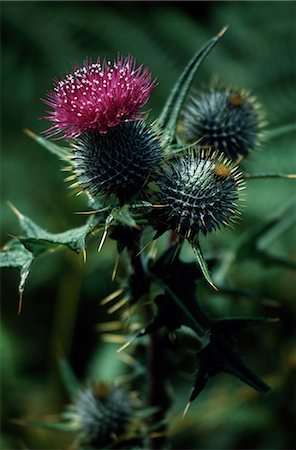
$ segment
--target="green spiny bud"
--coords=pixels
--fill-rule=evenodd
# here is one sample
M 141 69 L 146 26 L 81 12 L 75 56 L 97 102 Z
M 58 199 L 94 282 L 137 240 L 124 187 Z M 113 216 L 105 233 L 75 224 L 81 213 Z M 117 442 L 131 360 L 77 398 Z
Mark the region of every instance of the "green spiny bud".
M 197 143 L 203 147 L 209 147 L 223 152 L 230 158 L 234 160 L 240 157 L 246 157 L 250 150 L 254 149 L 258 142 L 259 131 L 263 124 L 259 105 L 254 97 L 252 97 L 244 91 L 239 91 L 226 88 L 215 89 L 213 88 L 208 91 L 200 93 L 199 95 L 190 99 L 183 112 L 183 117 L 179 127 L 181 136 L 189 143 Z
M 239 197 L 239 192 L 243 187 L 242 175 L 237 167 L 221 154 L 204 150 L 193 150 L 187 155 L 167 164 L 167 167 L 163 168 L 156 183 L 156 198 L 155 203 L 162 207 L 153 209 L 153 219 L 155 226 L 159 231 L 174 230 L 182 237 L 194 243 L 199 233 L 206 234 L 228 225 L 233 222 L 238 213 L 237 206 L 237 201 Z

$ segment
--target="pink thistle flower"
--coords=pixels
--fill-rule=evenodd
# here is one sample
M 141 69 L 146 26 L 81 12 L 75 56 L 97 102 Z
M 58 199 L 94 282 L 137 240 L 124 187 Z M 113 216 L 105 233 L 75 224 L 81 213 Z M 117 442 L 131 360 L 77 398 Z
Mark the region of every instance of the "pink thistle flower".
M 123 122 L 142 119 L 140 110 L 147 102 L 155 81 L 151 81 L 151 74 L 146 67 L 144 70 L 142 65 L 137 68 L 135 59 L 131 55 L 125 58 L 118 56 L 114 63 L 105 60 L 101 63 L 99 57 L 96 63 L 87 60 L 82 68 L 74 67 L 72 73 L 68 73 L 62 81 L 54 80 L 54 89 L 48 93 L 48 99 L 42 101 L 54 109 L 46 112 L 50 115 L 42 118 L 52 122 L 53 126 L 44 132 L 50 137 L 63 133 L 59 138 L 74 139 L 84 132 L 94 130 L 98 131 L 102 134 L 106 132 L 108 128 L 116 126 Z

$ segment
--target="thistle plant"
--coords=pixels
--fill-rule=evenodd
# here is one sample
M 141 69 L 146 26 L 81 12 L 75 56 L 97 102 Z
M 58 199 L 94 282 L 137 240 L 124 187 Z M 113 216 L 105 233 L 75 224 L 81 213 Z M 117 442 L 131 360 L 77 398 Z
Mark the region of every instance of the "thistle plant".
M 203 286 L 207 295 L 229 292 L 238 293 L 241 286 L 231 286 L 228 282 L 229 269 L 250 251 L 260 259 L 274 263 L 274 258 L 260 248 L 260 240 L 266 231 L 272 230 L 284 218 L 291 214 L 291 208 L 250 230 L 231 254 L 206 257 L 202 244 L 206 246 L 208 235 L 227 227 L 232 228 L 243 211 L 241 207 L 241 193 L 247 179 L 271 177 L 294 177 L 289 174 L 245 174 L 243 162 L 259 143 L 262 123 L 261 114 L 253 97 L 238 89 L 210 89 L 196 97 L 191 96 L 191 87 L 200 66 L 224 34 L 224 28 L 198 51 L 181 74 L 158 119 L 151 123 L 148 112 L 141 112 L 156 84 L 148 69 L 137 65 L 132 56 L 119 56 L 113 62 L 99 59 L 94 63 L 87 59 L 82 67 L 75 67 L 61 80 L 55 80 L 53 90 L 49 91 L 44 101 L 51 109 L 44 118 L 52 123 L 44 138 L 28 131 L 28 135 L 62 160 L 74 189 L 85 196 L 89 217 L 84 226 L 56 234 L 47 232 L 11 205 L 19 220 L 22 234 L 8 242 L 1 255 L 1 265 L 20 268 L 20 313 L 25 283 L 35 259 L 62 246 L 86 256 L 87 239 L 94 235 L 100 252 L 107 237 L 116 241 L 118 253 L 125 261 L 125 278 L 120 280 L 118 288 L 101 302 L 120 318 L 116 326 L 105 324 L 105 329 L 115 329 L 124 342 L 117 352 L 125 355 L 130 363 L 128 387 L 85 389 L 77 388 L 71 391 L 72 405 L 62 417 L 68 423 L 51 425 L 41 421 L 38 425 L 78 432 L 78 446 L 86 444 L 93 448 L 168 448 L 167 436 L 172 398 L 167 389 L 168 374 L 178 370 L 176 354 L 192 351 L 196 362 L 196 370 L 188 389 L 189 399 L 185 412 L 206 386 L 209 378 L 226 371 L 262 394 L 270 390 L 267 382 L 254 373 L 243 360 L 238 350 L 235 335 L 246 327 L 270 322 L 268 317 L 213 317 L 204 310 L 196 293 L 197 284 Z M 135 417 L 130 392 L 137 389 L 144 405 L 140 426 L 129 427 Z M 186 244 L 191 250 L 191 261 L 186 260 L 181 256 Z M 67 148 L 55 144 L 53 140 L 66 139 Z M 265 132 L 265 139 L 271 138 L 277 130 Z M 140 360 L 144 369 L 139 371 Z

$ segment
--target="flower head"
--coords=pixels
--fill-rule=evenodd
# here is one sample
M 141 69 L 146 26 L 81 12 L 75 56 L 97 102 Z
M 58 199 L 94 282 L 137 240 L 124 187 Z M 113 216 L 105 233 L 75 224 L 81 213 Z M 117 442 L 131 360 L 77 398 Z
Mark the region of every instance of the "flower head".
M 195 151 L 176 161 L 168 164 L 168 167 L 163 169 L 156 183 L 157 189 L 155 202 L 164 207 L 155 209 L 154 215 L 155 225 L 159 231 L 174 230 L 182 237 L 194 243 L 199 233 L 206 234 L 229 224 L 238 214 L 236 202 L 239 196 L 239 191 L 243 186 L 242 176 L 237 166 L 235 166 L 221 154 L 202 150 L 198 153 Z
M 49 137 L 61 134 L 68 140 L 76 138 L 84 132 L 94 130 L 104 134 L 111 127 L 119 125 L 120 123 L 141 118 L 140 110 L 147 102 L 155 82 L 151 80 L 151 74 L 147 68 L 143 69 L 143 65 L 136 68 L 136 63 L 133 57 L 129 56 L 125 58 L 119 56 L 113 63 L 105 60 L 101 62 L 99 58 L 95 64 L 87 60 L 82 68 L 73 67 L 73 72 L 67 74 L 63 80 L 55 80 L 53 90 L 48 93 L 48 98 L 43 102 L 54 109 L 48 112 L 49 116 L 43 117 L 54 124 L 46 132 Z
M 73 156 L 74 171 L 78 180 L 78 184 L 93 197 L 99 196 L 108 200 L 113 196 L 122 204 L 128 202 L 134 195 L 139 194 L 147 182 L 151 173 L 155 170 L 162 158 L 162 151 L 157 130 L 143 121 L 130 121 L 109 129 L 108 133 L 102 134 L 93 131 L 82 134 L 76 141 L 74 145 Z
M 223 152 L 229 157 L 234 160 L 241 156 L 247 156 L 250 150 L 254 148 L 258 141 L 259 130 L 263 124 L 261 120 L 262 113 L 260 111 L 259 106 L 255 99 L 243 91 L 238 91 L 227 88 L 219 88 L 200 93 L 197 97 L 192 97 L 186 106 L 183 112 L 183 120 L 180 126 L 181 133 L 186 141 L 190 143 L 198 142 L 202 147 L 212 147 L 219 151 Z
M 98 448 L 102 448 L 107 445 L 111 444 L 126 431 L 129 423 L 132 419 L 133 413 L 133 405 L 132 400 L 126 392 L 119 388 L 112 388 L 105 384 L 99 384 L 95 390 L 89 388 L 83 389 L 78 392 L 73 405 L 71 405 L 70 410 L 67 415 L 68 420 L 72 421 L 73 426 L 80 430 L 82 441 L 90 443 Z

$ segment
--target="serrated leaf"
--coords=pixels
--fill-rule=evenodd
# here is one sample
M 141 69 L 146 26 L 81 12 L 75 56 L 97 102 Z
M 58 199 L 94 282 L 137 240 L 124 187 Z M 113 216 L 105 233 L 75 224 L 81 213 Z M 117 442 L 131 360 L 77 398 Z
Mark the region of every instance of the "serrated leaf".
M 226 30 L 224 27 L 218 34 L 202 47 L 191 60 L 181 75 L 174 87 L 171 94 L 168 99 L 159 118 L 158 124 L 166 131 L 166 135 L 168 138 L 168 144 L 172 144 L 175 137 L 176 126 L 182 106 L 191 86 L 197 71 L 199 67 L 206 57 L 214 47 L 220 38 L 222 37 Z
M 65 231 L 61 233 L 49 233 L 34 222 L 29 218 L 25 216 L 13 207 L 14 211 L 18 217 L 19 223 L 24 234 L 20 239 L 22 243 L 35 257 L 47 250 L 53 249 L 61 245 L 64 245 L 74 252 L 78 253 L 85 248 L 86 240 L 87 236 L 99 225 L 102 217 L 96 214 L 90 216 L 85 225 Z
M 65 148 L 59 146 L 53 143 L 52 141 L 45 139 L 29 130 L 25 129 L 24 131 L 27 135 L 33 139 L 39 144 L 51 153 L 58 157 L 64 161 L 66 160 L 68 162 L 71 155 L 71 152 Z
M 29 274 L 33 261 L 42 254 L 51 250 L 57 249 L 61 246 L 65 246 L 74 252 L 78 253 L 84 250 L 86 245 L 86 240 L 88 236 L 100 223 L 101 216 L 95 214 L 88 219 L 86 224 L 80 227 L 72 229 L 62 233 L 49 233 L 43 229 L 29 218 L 20 213 L 15 207 L 11 205 L 18 218 L 24 237 L 10 241 L 0 252 L 0 267 L 14 267 L 20 269 L 20 276 L 19 293 L 20 295 L 18 312 L 20 313 L 22 306 L 22 299 L 26 281 Z

